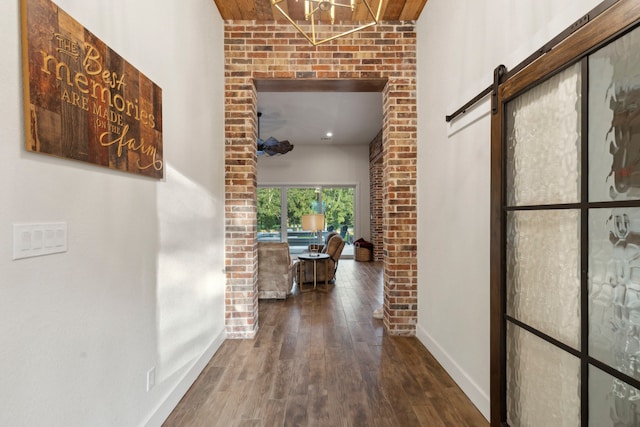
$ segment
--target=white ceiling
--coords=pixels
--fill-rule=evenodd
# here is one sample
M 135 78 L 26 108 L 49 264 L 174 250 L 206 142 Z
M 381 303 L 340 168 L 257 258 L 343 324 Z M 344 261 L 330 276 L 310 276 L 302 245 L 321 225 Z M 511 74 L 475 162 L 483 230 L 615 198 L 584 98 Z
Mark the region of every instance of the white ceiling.
M 294 145 L 331 144 L 349 145 L 354 144 L 367 144 L 374 139 L 382 127 L 382 92 L 258 92 L 258 112 L 262 113 L 260 120 L 259 137 L 264 140 L 272 136 L 278 140 L 287 140 Z M 327 132 L 333 132 L 331 139 L 326 137 Z

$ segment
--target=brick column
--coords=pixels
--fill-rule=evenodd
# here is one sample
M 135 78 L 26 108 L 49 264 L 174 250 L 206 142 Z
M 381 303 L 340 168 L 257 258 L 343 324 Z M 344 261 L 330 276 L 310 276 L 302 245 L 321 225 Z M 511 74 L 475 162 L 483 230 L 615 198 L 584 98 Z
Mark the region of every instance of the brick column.
M 225 316 L 227 338 L 253 338 L 257 332 L 258 326 L 257 255 L 257 157 L 256 142 L 257 134 L 256 91 L 246 72 L 227 72 L 225 95 L 225 269 L 226 273 Z
M 383 129 L 383 173 L 384 287 L 384 322 L 390 333 L 397 335 L 414 335 L 417 321 L 417 146 L 417 111 L 415 93 L 415 78 L 411 79 L 391 79 L 383 95 L 385 115 Z
M 382 129 L 378 134 L 375 139 L 370 142 L 369 159 L 370 195 L 370 227 L 371 241 L 374 245 L 373 256 L 373 261 L 383 261 L 383 177 L 383 171 L 382 158 L 383 154 L 382 143 Z

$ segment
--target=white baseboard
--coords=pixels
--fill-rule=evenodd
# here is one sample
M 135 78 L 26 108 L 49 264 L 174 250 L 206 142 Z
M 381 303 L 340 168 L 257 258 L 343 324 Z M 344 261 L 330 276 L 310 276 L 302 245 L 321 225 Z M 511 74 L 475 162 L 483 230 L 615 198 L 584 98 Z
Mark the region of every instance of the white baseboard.
M 161 426 L 177 405 L 204 369 L 215 353 L 220 348 L 226 337 L 224 328 L 219 335 L 214 339 L 203 354 L 194 364 L 177 385 L 166 397 L 159 405 L 143 425 L 146 427 L 156 427 Z
M 490 418 L 490 398 L 478 385 L 456 362 L 420 325 L 417 325 L 416 335 L 419 340 L 429 351 L 443 367 L 452 378 L 488 421 Z

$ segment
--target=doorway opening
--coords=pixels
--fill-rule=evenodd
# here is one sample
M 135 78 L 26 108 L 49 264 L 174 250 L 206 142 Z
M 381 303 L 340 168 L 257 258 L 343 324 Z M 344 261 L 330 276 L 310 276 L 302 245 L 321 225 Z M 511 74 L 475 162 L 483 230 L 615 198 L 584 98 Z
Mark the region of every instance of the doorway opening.
M 411 79 L 386 78 L 342 80 L 326 79 L 253 79 L 251 73 L 228 74 L 227 83 L 238 91 L 228 91 L 225 131 L 226 138 L 225 165 L 227 197 L 226 208 L 226 250 L 228 254 L 226 274 L 227 310 L 227 336 L 233 338 L 253 338 L 258 330 L 257 250 L 258 225 L 257 216 L 257 193 L 259 178 L 257 147 L 257 118 L 259 92 L 279 92 L 379 92 L 382 100 L 382 115 L 380 137 L 382 149 L 382 177 L 377 190 L 381 192 L 383 249 L 382 259 L 384 275 L 384 326 L 393 335 L 415 336 L 417 316 L 416 308 L 417 294 L 417 244 L 416 157 L 416 136 L 415 132 L 416 110 L 414 83 Z M 318 156 L 308 156 L 298 161 L 309 163 L 308 171 L 321 170 L 330 178 L 335 170 L 335 158 L 318 160 Z M 315 186 L 317 182 L 332 184 L 329 179 L 310 179 L 297 181 L 304 185 Z M 280 158 L 290 161 L 296 154 L 295 148 L 284 156 L 272 158 L 276 166 Z M 280 179 L 263 184 L 277 185 L 292 182 L 287 175 Z M 370 226 L 371 213 L 367 212 L 364 221 Z M 371 162 L 369 157 L 364 173 L 369 174 Z M 286 164 L 280 163 L 281 171 L 286 175 Z M 261 127 L 262 137 L 269 138 L 261 124 Z M 371 190 L 360 188 L 357 193 Z

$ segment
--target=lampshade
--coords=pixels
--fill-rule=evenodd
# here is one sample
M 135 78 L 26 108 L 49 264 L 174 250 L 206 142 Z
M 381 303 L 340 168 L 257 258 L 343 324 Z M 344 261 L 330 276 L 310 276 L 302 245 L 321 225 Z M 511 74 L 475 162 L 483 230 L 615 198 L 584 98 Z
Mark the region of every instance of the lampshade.
M 302 215 L 302 229 L 306 231 L 314 231 L 312 232 L 320 231 L 324 229 L 324 214 L 308 214 L 306 215 Z

